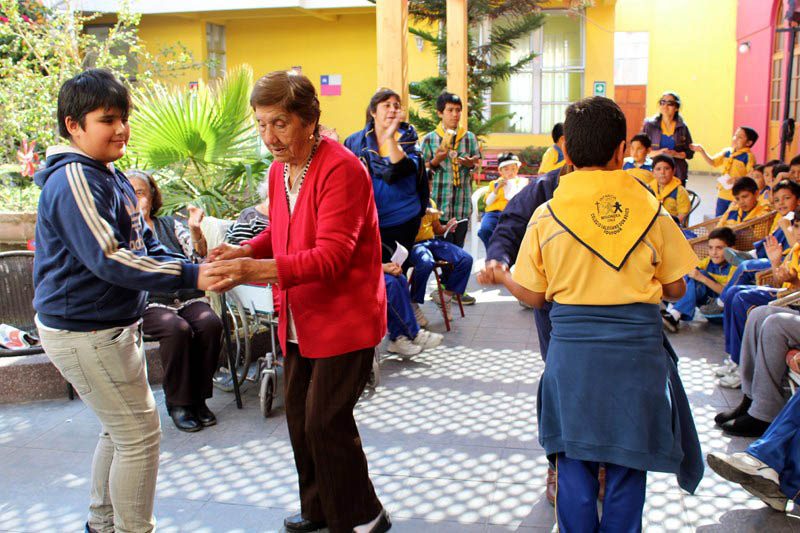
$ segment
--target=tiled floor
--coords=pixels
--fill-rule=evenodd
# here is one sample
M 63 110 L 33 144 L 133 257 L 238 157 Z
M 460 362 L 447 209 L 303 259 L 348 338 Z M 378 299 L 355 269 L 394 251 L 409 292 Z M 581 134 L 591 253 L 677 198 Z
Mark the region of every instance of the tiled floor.
M 457 319 L 443 346 L 406 362 L 392 357 L 383 360 L 381 387 L 359 402 L 356 413 L 376 490 L 392 517 L 397 532 L 448 532 L 553 531 L 555 514 L 543 495 L 546 462 L 536 437 L 535 396 L 538 377 L 543 369 L 531 314 L 501 290 L 471 290 L 480 303 L 466 309 L 466 317 Z M 160 531 L 207 532 L 281 531 L 282 518 L 299 507 L 294 466 L 282 408 L 265 420 L 259 412 L 254 389 L 246 391 L 244 409 L 238 411 L 230 394 L 218 393 L 210 403 L 221 423 L 196 434 L 177 432 L 164 412 L 162 391 L 155 391 L 162 412 L 163 435 L 156 510 Z M 80 401 L 61 401 L 0 407 L 0 531 L 80 531 L 86 515 L 91 457 L 100 425 Z M 769 511 L 759 500 L 708 471 L 696 495 L 688 495 L 679 490 L 673 476 L 649 474 L 645 521 L 645 531 L 760 532 L 800 532 L 800 511 L 782 514 Z M 722 360 L 721 327 L 697 321 L 670 338 L 682 359 L 680 368 L 693 408 L 705 453 L 716 450 L 730 452 L 744 449 L 749 441 L 724 436 L 713 424 L 714 413 L 738 402 L 740 393 L 717 389 L 711 368 Z M 430 302 L 424 308 L 435 329 L 442 331 L 441 317 Z

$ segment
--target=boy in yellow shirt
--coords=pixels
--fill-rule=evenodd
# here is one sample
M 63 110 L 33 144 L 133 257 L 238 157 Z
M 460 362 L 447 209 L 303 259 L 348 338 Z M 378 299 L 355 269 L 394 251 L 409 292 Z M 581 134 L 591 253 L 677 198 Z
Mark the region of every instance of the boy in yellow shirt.
M 509 152 L 500 154 L 498 158 L 498 170 L 500 174 L 499 178 L 490 182 L 488 192 L 485 198 L 486 207 L 481 221 L 481 225 L 478 231 L 478 235 L 487 250 L 490 238 L 498 222 L 500 215 L 510 199 L 527 184 L 527 180 L 520 180 L 517 176 L 521 163 L 517 155 Z
M 565 115 L 565 157 L 577 170 L 562 177 L 552 199 L 534 211 L 519 253 L 513 276 L 501 267 L 479 274 L 481 284 L 502 283 L 519 299 L 537 308 L 552 300 L 552 335 L 538 396 L 539 441 L 556 467 L 557 487 L 556 513 L 560 531 L 640 531 L 647 470 L 677 473 L 680 485 L 691 493 L 698 485 L 704 469 L 696 430 L 676 367 L 674 354 L 663 336 L 659 304 L 662 299 L 677 300 L 686 292 L 683 277 L 697 266 L 697 258 L 682 233 L 648 188 L 621 169 L 625 150 L 626 120 L 621 110 L 610 98 L 591 97 L 569 105 Z M 606 466 L 606 488 L 602 522 L 597 518 L 598 483 L 596 475 L 601 462 Z
M 542 159 L 538 172 L 539 174 L 543 174 L 561 167 L 565 164 L 563 149 L 564 149 L 564 132 L 563 123 L 559 122 L 554 125 L 551 133 L 552 139 L 554 144 L 544 153 Z
M 757 217 L 768 213 L 772 211 L 772 207 L 759 201 L 758 188 L 756 182 L 752 178 L 746 177 L 742 177 L 737 180 L 732 190 L 736 203 L 730 205 L 729 209 L 724 213 L 719 222 L 717 227 L 732 227 L 753 219 Z
M 631 138 L 629 145 L 629 156 L 624 159 L 623 170 L 627 171 L 632 175 L 645 183 L 649 183 L 653 178 L 653 161 L 648 156 L 652 143 L 651 139 L 643 133 L 639 133 Z
M 691 149 L 701 154 L 708 164 L 717 167 L 722 167 L 722 175 L 718 180 L 718 195 L 715 216 L 720 216 L 727 210 L 734 199 L 733 187 L 738 178 L 744 177 L 752 171 L 756 161 L 750 149 L 758 139 L 759 135 L 753 128 L 743 126 L 736 129 L 732 141 L 732 146 L 721 151 L 713 157 L 709 156 L 703 146 L 698 144 L 689 145 Z
M 654 180 L 651 182 L 651 186 L 657 198 L 664 208 L 677 223 L 683 224 L 688 216 L 691 209 L 691 202 L 688 193 L 681 183 L 681 180 L 674 176 L 675 164 L 674 160 L 670 155 L 661 154 L 652 159 Z

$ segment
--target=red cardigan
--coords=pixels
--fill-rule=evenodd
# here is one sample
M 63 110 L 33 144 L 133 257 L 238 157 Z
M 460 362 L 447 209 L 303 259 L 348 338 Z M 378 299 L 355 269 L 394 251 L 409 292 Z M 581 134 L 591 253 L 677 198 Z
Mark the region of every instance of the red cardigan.
M 365 168 L 354 155 L 336 142 L 323 138 L 311 163 L 300 190 L 294 212 L 290 217 L 283 175 L 284 163 L 273 163 L 269 171 L 270 225 L 261 234 L 243 243 L 252 246 L 254 258 L 276 258 L 282 307 L 290 306 L 295 325 L 300 353 L 309 358 L 331 357 L 378 345 L 385 334 L 387 322 L 386 295 L 381 260 L 381 244 L 377 214 L 371 181 Z M 280 320 L 278 329 L 281 346 L 286 354 L 287 320 Z

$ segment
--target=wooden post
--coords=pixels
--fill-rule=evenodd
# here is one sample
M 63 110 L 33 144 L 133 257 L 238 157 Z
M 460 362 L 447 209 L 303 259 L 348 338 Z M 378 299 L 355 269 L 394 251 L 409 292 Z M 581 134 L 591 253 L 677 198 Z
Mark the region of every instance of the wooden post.
M 447 0 L 446 9 L 447 55 L 447 91 L 457 94 L 463 100 L 462 123 L 466 128 L 468 113 L 468 88 L 467 73 L 468 31 L 467 0 Z
M 377 87 L 389 88 L 400 94 L 402 107 L 407 110 L 409 97 L 408 84 L 408 53 L 407 49 L 408 35 L 408 0 L 377 0 L 376 9 L 377 63 Z

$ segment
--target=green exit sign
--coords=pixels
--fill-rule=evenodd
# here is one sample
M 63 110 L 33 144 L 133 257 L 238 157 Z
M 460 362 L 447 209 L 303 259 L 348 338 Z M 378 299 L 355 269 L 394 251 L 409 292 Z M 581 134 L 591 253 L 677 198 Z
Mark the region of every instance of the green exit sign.
M 593 85 L 594 89 L 593 90 L 593 94 L 596 96 L 606 96 L 606 82 L 604 81 L 595 81 Z

